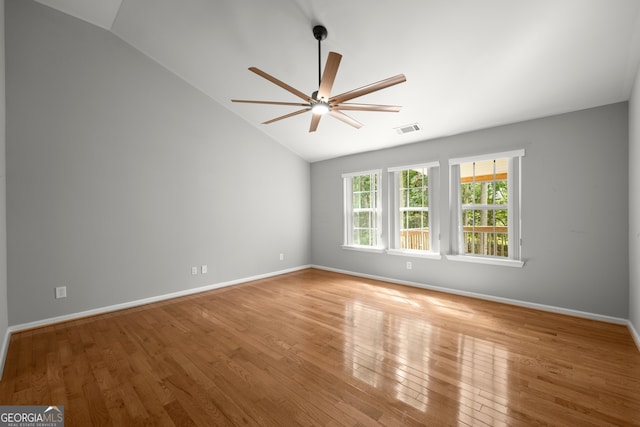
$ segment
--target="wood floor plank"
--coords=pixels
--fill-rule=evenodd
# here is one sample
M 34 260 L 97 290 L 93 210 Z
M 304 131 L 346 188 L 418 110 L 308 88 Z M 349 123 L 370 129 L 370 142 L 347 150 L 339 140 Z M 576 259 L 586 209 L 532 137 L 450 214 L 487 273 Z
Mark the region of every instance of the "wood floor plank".
M 299 272 L 13 334 L 0 387 L 0 405 L 65 405 L 66 425 L 237 426 L 323 425 L 328 426 L 532 426 L 640 426 L 640 354 L 627 327 L 404 286 L 308 268 Z

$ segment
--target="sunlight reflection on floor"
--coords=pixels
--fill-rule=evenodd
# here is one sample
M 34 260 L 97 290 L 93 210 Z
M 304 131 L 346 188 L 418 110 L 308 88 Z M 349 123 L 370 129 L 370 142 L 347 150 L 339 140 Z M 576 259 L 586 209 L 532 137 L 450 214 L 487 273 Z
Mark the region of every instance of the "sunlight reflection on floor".
M 477 421 L 478 412 L 486 413 L 488 421 L 494 411 L 504 411 L 508 404 L 508 351 L 498 344 L 476 337 L 460 334 L 455 341 L 441 342 L 440 329 L 433 326 L 429 320 L 429 311 L 433 309 L 453 319 L 473 316 L 473 312 L 461 304 L 451 308 L 434 297 L 422 297 L 426 302 L 411 301 L 403 292 L 373 287 L 371 291 L 392 300 L 408 304 L 412 307 L 424 307 L 424 316 L 399 311 L 394 313 L 385 312 L 363 301 L 355 301 L 345 307 L 345 325 L 344 362 L 353 377 L 416 409 L 426 413 L 431 405 L 438 405 L 440 414 L 443 406 L 447 407 L 452 420 L 458 420 L 461 426 Z M 451 384 L 450 395 L 431 396 L 430 381 L 446 382 Z M 501 397 L 505 400 L 497 404 L 494 396 Z M 432 357 L 433 352 L 439 352 L 438 358 Z M 482 398 L 483 393 L 493 399 Z M 483 405 L 477 401 L 487 401 Z M 456 387 L 452 384 L 463 384 Z

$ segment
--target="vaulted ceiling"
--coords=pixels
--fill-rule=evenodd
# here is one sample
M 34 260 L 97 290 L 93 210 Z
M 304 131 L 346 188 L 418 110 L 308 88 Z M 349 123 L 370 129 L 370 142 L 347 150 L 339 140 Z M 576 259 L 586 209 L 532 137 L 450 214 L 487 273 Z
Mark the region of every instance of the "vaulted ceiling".
M 311 162 L 336 157 L 628 100 L 640 58 L 640 1 L 632 0 L 348 0 L 40 0 L 37 1 L 106 29 L 150 57 L 275 140 Z M 309 95 L 318 88 L 317 44 L 311 28 L 319 23 L 328 29 L 328 38 L 322 43 L 323 63 L 329 50 L 343 55 L 332 93 L 338 94 L 403 72 L 408 82 L 357 98 L 357 102 L 402 105 L 400 113 L 349 112 L 365 125 L 358 130 L 330 117 L 323 117 L 316 133 L 309 133 L 310 113 L 303 114 L 267 125 L 261 122 L 295 111 L 295 107 L 231 103 L 232 98 L 298 102 L 296 97 L 246 69 L 253 65 Z M 395 128 L 418 122 L 421 131 L 398 135 Z

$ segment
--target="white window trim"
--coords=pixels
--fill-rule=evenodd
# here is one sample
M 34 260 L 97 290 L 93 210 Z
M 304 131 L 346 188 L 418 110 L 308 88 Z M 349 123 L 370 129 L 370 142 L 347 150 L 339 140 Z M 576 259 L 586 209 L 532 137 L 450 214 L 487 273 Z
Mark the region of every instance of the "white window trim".
M 440 167 L 440 161 L 433 161 L 431 162 L 421 163 L 415 164 L 405 165 L 388 168 L 387 171 L 393 173 L 402 171 L 408 169 L 426 169 Z
M 366 252 L 377 253 L 381 253 L 379 254 L 385 253 L 385 251 L 384 247 L 377 246 L 377 247 L 372 246 L 358 245 L 341 245 L 341 248 L 347 250 L 359 251 Z
M 501 158 L 513 158 L 520 157 L 520 158 L 525 156 L 525 152 L 524 148 L 519 150 L 508 151 L 496 153 L 484 154 L 475 156 L 471 156 L 456 158 L 449 159 L 449 166 L 458 165 L 463 163 L 476 162 Z
M 438 252 L 432 252 L 415 250 L 403 249 L 387 249 L 386 253 L 390 255 L 420 258 L 433 259 L 437 260 L 442 259 L 442 255 Z
M 495 257 L 488 257 L 477 255 L 459 255 L 447 254 L 445 259 L 458 262 L 466 262 L 482 264 L 495 265 L 510 267 L 522 268 L 526 262 L 520 260 L 505 258 L 503 259 Z
M 525 155 L 525 149 L 449 159 L 450 179 L 450 206 L 451 230 L 450 251 L 446 256 L 447 260 L 522 268 L 525 263 L 521 258 L 522 248 L 522 242 L 521 233 L 522 229 L 521 218 L 522 192 L 522 159 Z M 508 192 L 512 202 L 514 193 L 514 188 L 518 187 L 516 203 L 509 203 L 509 223 L 514 225 L 509 227 L 509 254 L 508 258 L 459 253 L 463 245 L 461 227 L 461 209 L 459 187 L 459 173 L 454 173 L 451 167 L 466 163 L 497 159 L 500 158 L 508 158 L 509 169 Z
M 441 259 L 440 246 L 439 195 L 440 197 L 439 184 L 439 175 L 440 161 L 431 161 L 422 163 L 392 167 L 387 169 L 390 175 L 389 180 L 390 183 L 389 188 L 389 224 L 388 228 L 389 240 L 389 244 L 395 246 L 386 250 L 386 253 L 391 255 L 413 257 L 432 259 Z M 400 208 L 399 181 L 399 173 L 408 169 L 428 169 L 429 185 L 428 189 L 429 195 L 429 207 L 430 251 L 425 251 L 398 248 L 398 244 L 400 237 L 400 217 L 399 212 Z
M 343 184 L 343 218 L 344 223 L 343 227 L 344 231 L 342 248 L 344 249 L 378 253 L 383 253 L 385 249 L 384 243 L 382 237 L 382 198 L 383 192 L 382 173 L 382 169 L 374 169 L 357 172 L 347 173 L 342 174 Z M 359 245 L 351 243 L 353 232 L 353 208 L 352 204 L 353 200 L 352 179 L 354 177 L 365 175 L 377 175 L 378 190 L 377 203 L 375 208 L 376 224 L 376 236 L 377 246 Z

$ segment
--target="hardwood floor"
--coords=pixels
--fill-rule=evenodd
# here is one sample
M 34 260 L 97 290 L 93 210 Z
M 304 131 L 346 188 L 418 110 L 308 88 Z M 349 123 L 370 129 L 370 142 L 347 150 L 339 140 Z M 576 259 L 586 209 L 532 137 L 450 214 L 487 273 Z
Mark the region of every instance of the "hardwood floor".
M 3 377 L 0 383 L 0 405 L 65 405 L 66 426 L 111 425 L 205 426 L 242 425 L 290 426 L 294 425 L 365 426 L 513 426 L 524 425 L 599 426 L 640 425 L 640 355 L 626 327 L 401 286 L 312 269 L 140 307 L 13 334 Z

